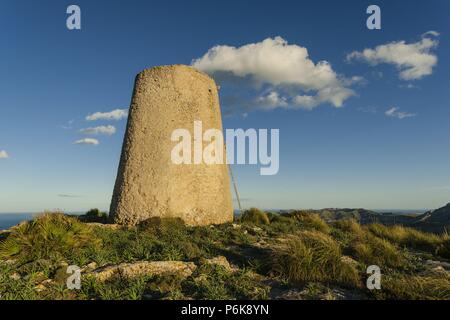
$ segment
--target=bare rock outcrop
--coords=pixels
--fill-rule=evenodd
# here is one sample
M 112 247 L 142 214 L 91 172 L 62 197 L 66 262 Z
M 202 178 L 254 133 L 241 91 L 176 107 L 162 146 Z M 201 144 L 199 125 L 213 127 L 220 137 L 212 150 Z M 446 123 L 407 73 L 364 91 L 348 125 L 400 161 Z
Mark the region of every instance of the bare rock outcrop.
M 104 267 L 89 274 L 95 277 L 98 281 L 103 282 L 115 276 L 121 276 L 127 278 L 132 278 L 142 276 L 157 276 L 169 274 L 175 274 L 185 278 L 189 276 L 196 270 L 196 266 L 193 262 L 171 261 L 139 261 L 141 262 L 129 263 L 124 263 L 117 265 Z

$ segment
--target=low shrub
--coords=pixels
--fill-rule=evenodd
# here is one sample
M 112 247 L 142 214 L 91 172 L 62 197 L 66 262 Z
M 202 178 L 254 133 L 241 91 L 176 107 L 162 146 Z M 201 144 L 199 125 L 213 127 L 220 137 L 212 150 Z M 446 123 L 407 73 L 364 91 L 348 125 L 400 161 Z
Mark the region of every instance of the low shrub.
M 83 222 L 108 223 L 108 214 L 105 212 L 101 212 L 99 209 L 95 208 L 94 209 L 90 209 L 86 214 L 78 216 L 78 219 Z
M 98 240 L 93 235 L 90 227 L 82 223 L 75 218 L 67 216 L 62 213 L 46 213 L 30 221 L 22 224 L 12 229 L 10 235 L 0 243 L 0 258 L 18 258 L 24 261 L 31 261 L 39 259 L 57 259 L 64 255 L 68 255 L 81 248 L 94 244 L 98 244 Z
M 270 217 L 270 223 L 283 223 L 290 224 L 295 223 L 295 220 L 294 220 L 290 217 L 285 214 L 275 214 Z
M 268 217 L 267 213 L 264 212 L 256 208 L 250 208 L 252 209 L 245 210 L 241 217 L 240 216 L 240 221 L 243 223 L 249 223 L 257 225 L 269 225 L 270 223 L 269 217 Z
M 186 233 L 186 226 L 184 222 L 181 218 L 168 218 L 154 217 L 146 220 L 142 222 L 138 225 L 138 231 L 146 231 L 158 236 L 178 236 Z

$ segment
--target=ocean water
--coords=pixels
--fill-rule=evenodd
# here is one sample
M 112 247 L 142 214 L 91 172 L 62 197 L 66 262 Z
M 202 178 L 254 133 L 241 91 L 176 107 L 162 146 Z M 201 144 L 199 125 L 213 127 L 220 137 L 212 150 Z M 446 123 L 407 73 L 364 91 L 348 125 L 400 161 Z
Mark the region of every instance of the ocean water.
M 31 220 L 38 214 L 28 213 L 23 214 L 21 213 L 0 213 L 0 230 L 4 230 L 16 225 L 23 221 Z M 386 210 L 374 210 L 380 212 L 391 212 L 397 214 L 409 214 L 414 213 L 418 214 L 422 213 L 426 211 L 425 209 L 420 209 L 402 210 L 384 209 Z M 240 210 L 235 209 L 234 214 L 235 216 L 239 216 Z M 79 215 L 84 213 L 80 212 L 70 212 L 69 214 Z M 280 211 L 275 209 L 270 210 L 271 211 Z
M 0 230 L 4 230 L 16 225 L 23 221 L 25 221 L 32 220 L 35 215 L 36 214 L 21 214 L 17 213 L 13 214 L 4 213 L 0 213 Z
M 28 221 L 39 215 L 40 214 L 32 213 L 0 213 L 0 230 L 5 230 L 10 228 L 24 221 Z M 84 214 L 84 212 L 67 212 L 67 214 L 76 215 Z

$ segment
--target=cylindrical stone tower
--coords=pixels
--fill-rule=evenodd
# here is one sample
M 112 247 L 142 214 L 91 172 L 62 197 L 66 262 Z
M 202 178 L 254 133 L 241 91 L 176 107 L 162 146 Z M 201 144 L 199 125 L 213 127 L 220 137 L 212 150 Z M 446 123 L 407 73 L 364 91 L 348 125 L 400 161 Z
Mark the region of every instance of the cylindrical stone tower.
M 233 221 L 233 212 L 228 171 L 225 151 L 223 164 L 174 164 L 171 159 L 172 148 L 178 143 L 171 141 L 172 132 L 176 129 L 188 129 L 194 141 L 194 121 L 202 121 L 203 132 L 209 129 L 219 129 L 222 133 L 222 125 L 217 86 L 211 78 L 189 66 L 175 65 L 157 67 L 145 70 L 137 75 L 123 144 L 121 157 L 110 209 L 110 217 L 113 223 L 133 225 L 152 217 L 179 217 L 189 225 L 200 225 L 217 224 Z M 192 155 L 194 152 L 194 147 L 192 142 Z

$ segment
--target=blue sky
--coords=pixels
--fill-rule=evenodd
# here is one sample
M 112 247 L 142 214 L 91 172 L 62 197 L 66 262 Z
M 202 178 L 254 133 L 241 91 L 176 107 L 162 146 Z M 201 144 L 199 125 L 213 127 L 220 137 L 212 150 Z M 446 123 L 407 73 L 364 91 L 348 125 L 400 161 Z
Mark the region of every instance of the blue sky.
M 370 208 L 435 208 L 450 202 L 449 89 L 449 27 L 450 3 L 438 0 L 424 2 L 398 1 L 377 1 L 372 3 L 381 6 L 382 30 L 367 30 L 366 23 L 368 1 L 128 1 L 59 1 L 1 1 L 0 10 L 0 212 L 33 212 L 57 208 L 69 211 L 79 211 L 95 207 L 108 209 L 115 179 L 126 120 L 86 121 L 86 115 L 129 107 L 135 74 L 147 67 L 170 64 L 190 64 L 218 44 L 238 48 L 251 44 L 264 48 L 262 41 L 280 36 L 285 42 L 277 47 L 283 50 L 306 48 L 309 55 L 302 63 L 325 61 L 336 78 L 332 85 L 351 90 L 353 94 L 339 103 L 332 103 L 333 95 L 318 102 L 321 84 L 315 84 L 315 77 L 300 73 L 297 81 L 307 81 L 304 86 L 279 84 L 275 85 L 271 73 L 266 77 L 264 86 L 256 87 L 246 80 L 255 80 L 263 74 L 244 68 L 243 86 L 224 83 L 221 93 L 224 128 L 280 128 L 280 172 L 274 176 L 259 176 L 259 166 L 233 166 L 245 207 L 283 208 L 363 207 Z M 254 104 L 249 111 L 245 104 L 231 105 L 227 97 L 251 91 L 253 101 L 275 91 L 288 102 L 271 106 Z M 388 55 L 383 51 L 389 43 L 402 41 L 413 51 L 424 39 L 431 41 L 433 47 L 418 53 L 413 66 L 398 62 L 402 46 L 393 46 Z M 66 28 L 66 7 L 71 4 L 79 4 L 82 14 L 82 30 L 70 31 Z M 114 126 L 117 131 L 111 135 L 84 135 L 79 130 L 98 126 Z M 309 95 L 318 101 L 313 106 L 293 105 L 294 97 Z M 277 71 L 284 60 L 263 60 L 258 67 L 274 66 L 268 71 Z M 87 137 L 99 139 L 100 145 L 73 144 Z M 409 67 L 419 72 L 413 78 L 401 75 Z M 209 67 L 222 72 L 216 61 L 209 61 Z M 242 58 L 242 51 L 233 51 L 237 62 Z M 430 55 L 437 58 L 436 64 L 427 60 Z M 356 51 L 350 60 L 346 57 Z

